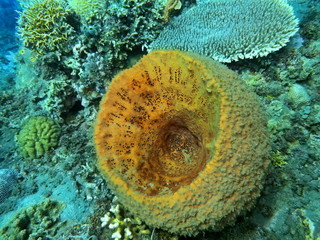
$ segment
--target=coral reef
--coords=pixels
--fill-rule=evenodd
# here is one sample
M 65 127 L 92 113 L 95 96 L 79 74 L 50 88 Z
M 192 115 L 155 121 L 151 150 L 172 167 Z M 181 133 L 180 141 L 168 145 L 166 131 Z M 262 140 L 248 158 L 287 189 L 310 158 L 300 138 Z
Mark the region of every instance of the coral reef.
M 107 3 L 106 1 L 98 0 L 68 0 L 68 3 L 73 10 L 85 21 L 90 22 L 93 17 L 98 17 L 98 15 L 101 15 L 104 11 L 105 13 Z
M 164 6 L 163 2 L 146 0 L 138 1 L 127 0 L 110 2 L 100 1 L 58 1 L 32 0 L 20 4 L 24 7 L 20 14 L 19 27 L 22 39 L 26 47 L 36 52 L 31 61 L 24 56 L 18 69 L 32 69 L 37 75 L 37 87 L 43 85 L 39 95 L 41 100 L 40 105 L 45 112 L 50 112 L 50 117 L 60 120 L 69 112 L 73 112 L 73 108 L 85 107 L 98 101 L 104 93 L 105 85 L 119 70 L 129 65 L 137 59 L 146 51 L 145 47 L 155 39 L 164 25 L 162 13 Z M 28 29 L 34 27 L 34 22 L 38 22 L 36 26 L 40 28 L 45 21 L 49 22 L 48 28 L 42 31 L 38 30 L 28 34 Z M 40 8 L 46 4 L 58 5 L 57 9 L 53 9 L 50 13 Z M 17 75 L 19 86 L 22 79 L 30 81 L 25 74 L 24 70 Z M 56 22 L 53 26 L 51 13 L 56 14 L 54 18 Z M 58 34 L 68 35 L 66 40 Z M 34 39 L 34 35 L 40 37 Z M 36 20 L 41 17 L 45 18 Z M 50 32 L 49 36 L 46 31 Z
M 55 201 L 47 200 L 43 202 L 23 210 L 12 219 L 12 221 L 7 224 L 7 226 L 2 229 L 0 233 L 0 236 L 7 240 L 24 240 L 49 239 L 56 234 L 59 228 L 63 227 L 63 223 L 59 222 L 59 218 L 61 210 L 63 207 L 63 205 Z
M 20 14 L 19 23 L 19 31 L 22 39 L 25 46 L 31 49 L 39 55 L 43 55 L 49 52 L 55 51 L 60 55 L 64 52 L 69 51 L 68 47 L 73 37 L 74 27 L 68 22 L 68 18 L 71 13 L 64 1 L 60 0 L 32 0 L 25 5 L 23 10 Z
M 149 54 L 133 67 L 119 74 L 112 82 L 107 93 L 101 103 L 95 129 L 95 142 L 98 158 L 98 166 L 114 193 L 119 197 L 119 201 L 135 215 L 150 225 L 183 235 L 195 235 L 200 231 L 210 228 L 218 230 L 232 223 L 241 212 L 250 208 L 260 191 L 266 169 L 269 163 L 267 158 L 269 150 L 265 120 L 255 95 L 246 89 L 246 85 L 240 81 L 235 73 L 211 59 L 177 51 L 157 51 Z
M 278 231 L 273 230 L 274 227 L 272 222 L 269 226 L 265 227 L 270 230 L 271 234 L 269 234 L 269 239 L 279 239 L 279 238 L 287 240 L 292 239 L 299 240 L 297 239 L 310 240 L 319 240 L 320 236 L 315 237 L 315 228 L 308 218 L 306 213 L 303 209 L 297 208 L 299 209 L 290 210 L 283 208 L 275 214 L 272 218 L 276 220 L 276 224 L 281 224 L 285 226 Z
M 109 88 L 109 82 L 122 68 L 130 68 L 146 51 L 146 46 L 158 35 L 165 24 L 163 15 L 166 4 L 179 2 L 175 0 L 126 0 L 108 1 L 90 0 L 82 3 L 103 2 L 103 8 L 91 6 L 92 11 L 82 14 L 71 6 L 71 2 L 81 2 L 81 0 L 64 0 L 68 12 L 66 20 L 74 29 L 66 48 L 46 52 L 42 55 L 37 54 L 31 47 L 18 46 L 17 36 L 14 29 L 6 29 L 15 23 L 17 18 L 12 15 L 13 9 L 2 9 L 0 16 L 0 25 L 5 26 L 0 31 L 0 153 L 0 169 L 19 169 L 19 184 L 14 184 L 10 196 L 0 204 L 0 229 L 9 224 L 11 220 L 31 206 L 40 205 L 46 198 L 66 205 L 60 213 L 53 228 L 45 229 L 41 227 L 41 223 L 27 226 L 27 231 L 31 239 L 69 239 L 86 240 L 109 239 L 116 230 L 108 226 L 101 227 L 101 219 L 109 210 L 114 196 L 96 166 L 96 154 L 94 150 L 92 126 L 97 113 L 100 99 Z M 316 0 L 288 0 L 299 20 L 299 32 L 292 37 L 286 47 L 264 57 L 252 59 L 246 59 L 228 63 L 228 67 L 236 72 L 258 96 L 268 120 L 269 137 L 272 150 L 270 172 L 261 194 L 253 208 L 236 219 L 236 224 L 218 232 L 202 231 L 197 236 L 187 237 L 178 237 L 158 228 L 150 229 L 151 235 L 145 235 L 146 239 L 159 240 L 177 239 L 184 240 L 223 240 L 276 239 L 287 240 L 320 239 L 319 181 L 320 177 L 320 80 L 320 2 Z M 21 124 L 30 116 L 48 116 L 58 123 L 63 133 L 59 138 L 59 143 L 53 151 L 31 162 L 22 158 L 21 154 L 17 154 L 17 145 L 14 139 L 21 129 Z M 169 24 L 180 14 L 184 15 L 196 0 L 183 0 L 181 9 L 169 11 Z M 22 15 L 36 0 L 18 0 L 23 6 L 18 10 Z M 140 217 L 136 214 L 132 215 L 122 208 L 123 214 L 120 219 Z M 10 0 L 3 0 L 0 5 L 0 9 L 15 4 Z M 17 233 L 8 230 L 0 239 L 7 239 Z M 37 214 L 26 218 L 31 223 L 39 220 Z M 181 151 L 181 159 L 189 160 L 188 153 Z M 212 2 L 212 0 L 197 0 L 199 4 Z M 187 209 L 194 209 L 194 205 L 188 205 Z M 195 212 L 193 218 L 201 217 Z M 116 217 L 110 212 L 110 218 Z
M 40 117 L 34 117 L 30 118 L 19 133 L 17 137 L 17 142 L 20 149 L 24 158 L 30 158 L 34 159 L 42 156 L 50 149 L 56 146 L 58 142 L 60 129 L 58 125 L 51 119 L 46 117 L 38 116 Z
M 265 56 L 283 47 L 298 30 L 298 20 L 294 17 L 292 8 L 287 4 L 286 0 L 274 1 L 276 0 L 263 0 L 259 1 L 253 0 L 246 0 L 218 1 L 217 0 L 203 2 L 192 8 L 175 19 L 162 31 L 157 39 L 148 48 L 152 50 L 163 49 L 174 49 L 192 52 L 208 56 L 220 62 L 227 62 L 236 61 L 240 59 Z
M 299 108 L 299 107 L 309 105 L 311 99 L 307 91 L 302 85 L 298 84 L 293 84 L 290 88 L 288 94 L 288 100 L 295 106 Z
M 11 169 L 0 169 L 0 203 L 4 202 L 10 195 L 11 191 L 16 183 L 18 175 L 16 171 Z

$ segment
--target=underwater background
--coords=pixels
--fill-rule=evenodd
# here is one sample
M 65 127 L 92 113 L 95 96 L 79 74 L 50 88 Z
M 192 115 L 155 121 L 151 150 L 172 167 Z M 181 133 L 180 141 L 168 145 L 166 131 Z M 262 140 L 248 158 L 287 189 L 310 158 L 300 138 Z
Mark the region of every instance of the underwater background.
M 60 0 L 22 0 L 18 1 L 0 0 L 0 240 L 49 239 L 66 240 L 123 239 L 190 239 L 245 240 L 249 239 L 274 240 L 307 240 L 320 239 L 320 19 L 320 0 L 288 0 L 299 22 L 299 29 L 281 49 L 253 59 L 240 59 L 225 64 L 239 75 L 258 96 L 266 115 L 271 148 L 270 158 L 271 162 L 263 189 L 253 208 L 237 218 L 236 223 L 218 232 L 206 231 L 192 237 L 179 236 L 151 226 L 131 214 L 127 208 L 119 203 L 96 166 L 96 155 L 93 137 L 93 131 L 100 101 L 106 92 L 113 77 L 122 70 L 129 68 L 148 52 L 150 46 L 171 21 L 193 8 L 210 0 L 187 0 L 183 1 L 159 0 Z

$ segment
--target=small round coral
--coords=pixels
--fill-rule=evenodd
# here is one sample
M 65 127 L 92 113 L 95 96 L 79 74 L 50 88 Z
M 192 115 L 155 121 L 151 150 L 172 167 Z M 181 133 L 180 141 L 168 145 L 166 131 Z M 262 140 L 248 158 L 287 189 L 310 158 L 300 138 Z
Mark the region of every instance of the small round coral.
M 236 74 L 223 65 L 210 59 L 193 54 L 177 51 L 157 51 L 149 54 L 134 66 L 115 77 L 101 103 L 94 134 L 95 144 L 98 157 L 98 166 L 111 188 L 125 207 L 149 225 L 182 235 L 196 235 L 199 231 L 208 229 L 219 230 L 234 221 L 236 216 L 251 207 L 261 190 L 266 169 L 269 163 L 268 157 L 269 147 L 265 119 L 256 96 L 241 81 Z
M 51 119 L 46 117 L 38 116 L 40 117 L 36 117 L 30 118 L 28 122 L 24 125 L 22 129 L 19 133 L 17 137 L 17 142 L 20 149 L 24 158 L 31 158 L 33 159 L 38 158 L 44 155 L 49 149 L 54 147 L 57 145 L 59 136 L 60 129 L 58 125 Z

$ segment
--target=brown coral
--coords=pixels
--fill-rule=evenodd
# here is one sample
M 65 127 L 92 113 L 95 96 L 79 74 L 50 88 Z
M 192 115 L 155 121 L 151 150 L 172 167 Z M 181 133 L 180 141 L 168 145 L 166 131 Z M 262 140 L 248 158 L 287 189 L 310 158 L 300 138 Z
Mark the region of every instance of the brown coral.
M 168 22 L 170 18 L 170 15 L 172 11 L 177 10 L 181 8 L 182 4 L 180 0 L 168 0 L 165 7 L 163 15 L 165 23 L 166 22 Z
M 98 166 L 111 188 L 125 206 L 149 225 L 184 235 L 193 235 L 201 230 L 210 229 L 218 230 L 231 223 L 240 212 L 249 208 L 260 192 L 265 171 L 268 165 L 267 154 L 269 150 L 265 122 L 255 95 L 247 90 L 246 86 L 239 79 L 236 74 L 223 65 L 197 55 L 176 51 L 157 51 L 149 54 L 133 67 L 123 72 L 115 78 L 101 104 L 95 128 L 95 142 L 98 158 Z

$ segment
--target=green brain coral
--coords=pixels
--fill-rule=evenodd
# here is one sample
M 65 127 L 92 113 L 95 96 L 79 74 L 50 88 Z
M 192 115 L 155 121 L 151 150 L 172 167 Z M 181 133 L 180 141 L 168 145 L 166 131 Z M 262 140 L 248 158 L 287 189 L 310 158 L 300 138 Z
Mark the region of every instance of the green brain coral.
M 68 43 L 72 40 L 72 36 L 74 29 L 68 22 L 67 20 L 71 13 L 65 2 L 58 0 L 30 0 L 28 3 L 20 14 L 19 23 L 19 31 L 22 39 L 25 46 L 31 49 L 39 55 L 43 55 L 49 51 L 62 51 L 68 49 Z
M 59 134 L 60 130 L 58 125 L 51 119 L 46 117 L 38 116 L 40 117 L 36 117 L 30 118 L 28 122 L 24 126 L 18 135 L 17 138 L 18 145 L 22 153 L 25 158 L 34 158 L 32 159 L 38 158 L 42 156 L 51 148 L 56 146 L 58 142 Z

